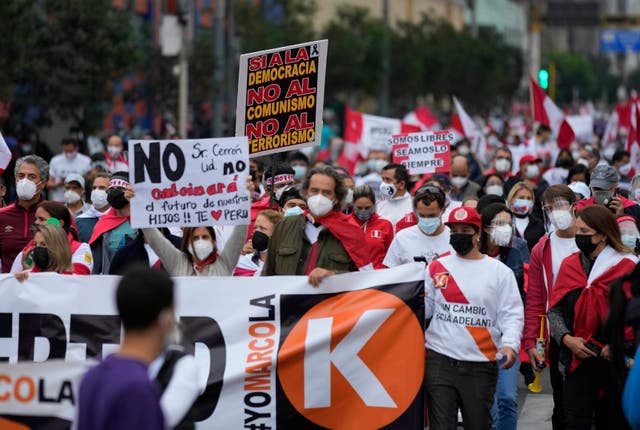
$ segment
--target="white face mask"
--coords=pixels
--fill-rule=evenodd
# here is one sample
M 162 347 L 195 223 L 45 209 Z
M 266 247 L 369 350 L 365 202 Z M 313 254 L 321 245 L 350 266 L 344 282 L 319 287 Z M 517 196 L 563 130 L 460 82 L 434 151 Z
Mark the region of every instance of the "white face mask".
M 23 200 L 31 200 L 35 195 L 37 189 L 37 185 L 32 181 L 26 178 L 23 178 L 16 183 L 16 192 L 19 198 Z
M 122 152 L 120 148 L 121 147 L 113 146 L 108 146 L 108 153 L 114 158 L 118 156 Z
M 503 186 L 499 185 L 490 185 L 486 187 L 486 194 L 490 194 L 499 196 L 503 196 L 504 192 Z
M 506 173 L 511 167 L 511 161 L 505 158 L 500 158 L 495 161 L 495 168 L 497 172 L 502 173 Z
M 64 192 L 64 198 L 66 203 L 69 204 L 73 204 L 78 202 L 81 198 L 81 196 L 76 192 L 72 190 L 68 190 Z
M 500 246 L 508 246 L 511 244 L 512 234 L 512 229 L 510 225 L 501 225 L 493 227 L 490 236 L 495 245 Z
M 189 245 L 189 249 L 188 249 L 192 256 L 196 257 L 200 261 L 204 260 L 211 255 L 214 249 L 213 244 L 211 241 L 203 239 L 196 239 L 193 243 Z
M 309 211 L 313 217 L 319 218 L 324 216 L 330 212 L 333 208 L 333 202 L 328 198 L 320 194 L 317 194 L 312 196 L 307 200 L 307 204 Z
M 101 209 L 108 205 L 107 196 L 106 190 L 94 189 L 91 194 L 91 200 L 93 204 L 97 209 Z
M 530 179 L 533 179 L 539 176 L 539 168 L 537 165 L 533 164 L 529 164 L 525 169 L 525 176 Z
M 573 225 L 573 217 L 570 211 L 566 210 L 553 210 L 549 215 L 550 220 L 556 229 L 561 230 L 565 230 L 569 228 Z
M 456 150 L 459 155 L 466 156 L 470 153 L 470 149 L 468 146 L 464 145 L 461 146 L 456 148 Z
M 454 176 L 451 178 L 451 182 L 456 189 L 460 189 L 466 185 L 468 181 L 468 177 L 458 176 Z

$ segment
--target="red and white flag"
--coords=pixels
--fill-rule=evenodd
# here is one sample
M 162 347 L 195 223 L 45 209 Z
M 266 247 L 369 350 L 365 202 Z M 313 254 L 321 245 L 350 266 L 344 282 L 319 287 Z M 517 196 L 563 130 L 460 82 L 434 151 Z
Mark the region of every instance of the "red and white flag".
M 626 149 L 630 154 L 630 163 L 637 171 L 640 167 L 640 100 L 636 95 L 632 95 L 628 103 L 629 117 L 629 128 L 627 136 Z
M 403 122 L 420 127 L 420 131 L 430 131 L 441 130 L 442 128 L 436 116 L 430 111 L 426 105 L 421 105 L 411 112 L 410 112 L 403 118 Z
M 606 148 L 608 146 L 614 145 L 616 139 L 618 135 L 619 122 L 619 118 L 618 111 L 614 110 L 610 115 L 606 125 L 605 130 L 602 137 L 602 148 Z
M 482 163 L 486 163 L 486 147 L 487 145 L 486 138 L 481 127 L 479 127 L 467 113 L 456 97 L 453 97 L 455 108 L 455 113 L 452 113 L 451 127 L 455 129 L 470 141 L 471 145 L 470 149 L 477 155 Z
M 341 154 L 337 161 L 340 165 L 344 167 L 353 175 L 357 161 L 366 160 L 370 150 L 381 150 L 391 153 L 391 148 L 390 141 L 393 135 L 420 131 L 419 127 L 414 125 L 408 124 L 398 119 L 377 116 L 358 112 L 352 110 L 346 107 L 345 114 L 344 147 Z
M 530 75 L 531 97 L 533 119 L 543 125 L 549 127 L 556 137 L 557 142 L 559 149 L 568 149 L 570 145 L 575 139 L 575 133 L 566 119 L 564 114 L 539 85 L 535 81 Z
M 4 171 L 8 165 L 12 158 L 12 154 L 1 132 L 0 134 L 0 174 L 4 172 Z

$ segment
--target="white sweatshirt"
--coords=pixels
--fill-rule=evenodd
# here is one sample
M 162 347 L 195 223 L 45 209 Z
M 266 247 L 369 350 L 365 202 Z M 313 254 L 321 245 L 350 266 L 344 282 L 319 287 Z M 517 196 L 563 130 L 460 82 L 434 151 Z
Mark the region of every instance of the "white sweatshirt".
M 429 266 L 425 286 L 425 316 L 432 319 L 425 335 L 427 348 L 457 360 L 478 362 L 485 361 L 493 361 L 498 350 L 504 347 L 510 347 L 518 354 L 524 322 L 524 310 L 514 274 L 509 267 L 497 260 L 486 256 L 479 260 L 463 259 L 454 254 L 434 260 Z

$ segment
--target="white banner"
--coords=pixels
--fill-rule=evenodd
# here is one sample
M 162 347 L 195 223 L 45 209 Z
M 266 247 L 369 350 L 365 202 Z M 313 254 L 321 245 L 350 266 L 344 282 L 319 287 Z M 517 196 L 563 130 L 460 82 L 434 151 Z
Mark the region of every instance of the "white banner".
M 202 385 L 207 387 L 197 404 L 198 429 L 272 428 L 308 428 L 312 423 L 329 428 L 422 428 L 422 381 L 424 361 L 423 330 L 424 303 L 423 298 L 424 265 L 417 263 L 384 270 L 350 273 L 327 278 L 318 289 L 307 285 L 307 277 L 268 277 L 248 278 L 186 277 L 176 278 L 176 311 L 183 329 L 185 349 L 195 355 Z M 121 338 L 121 330 L 114 303 L 114 292 L 119 278 L 111 276 L 68 276 L 52 274 L 35 274 L 22 284 L 9 275 L 0 278 L 0 360 L 8 359 L 10 364 L 58 359 L 71 363 L 82 363 L 89 359 L 99 359 L 116 350 Z M 39 416 L 46 411 L 35 407 L 17 412 L 2 396 L 12 387 L 2 383 L 2 371 L 0 367 L 0 417 L 23 415 Z M 68 408 L 55 413 L 47 409 L 47 416 L 69 419 Z M 56 387 L 46 396 L 53 396 Z
M 246 137 L 226 138 L 175 140 L 135 140 L 129 141 L 130 169 L 130 181 L 134 188 L 136 195 L 131 202 L 131 224 L 133 228 L 154 227 L 177 227 L 215 225 L 234 225 L 250 223 L 250 198 L 246 182 L 249 171 L 247 141 Z

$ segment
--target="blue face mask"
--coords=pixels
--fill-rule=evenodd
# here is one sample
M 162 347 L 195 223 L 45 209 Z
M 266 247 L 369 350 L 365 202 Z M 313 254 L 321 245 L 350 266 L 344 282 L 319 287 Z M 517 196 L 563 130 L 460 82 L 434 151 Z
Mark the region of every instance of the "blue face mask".
M 304 166 L 298 165 L 293 165 L 295 166 L 291 166 L 295 173 L 294 174 L 294 178 L 299 181 L 303 179 L 305 177 L 307 170 L 308 169 Z
M 294 206 L 294 207 L 288 209 L 284 211 L 284 217 L 294 216 L 303 214 L 304 211 L 298 206 Z
M 441 221 L 440 218 L 435 218 L 419 217 L 418 224 L 419 227 L 425 234 L 430 235 L 434 233 L 440 225 Z

